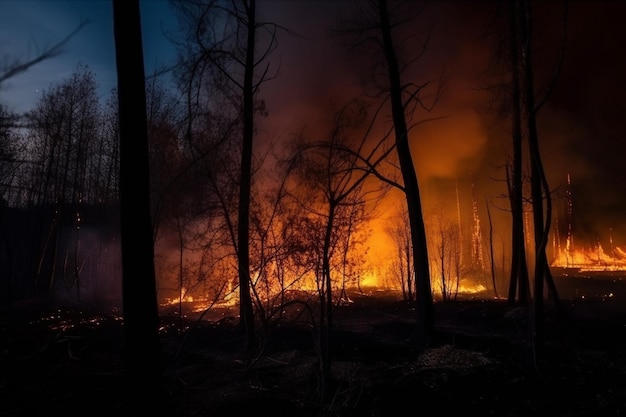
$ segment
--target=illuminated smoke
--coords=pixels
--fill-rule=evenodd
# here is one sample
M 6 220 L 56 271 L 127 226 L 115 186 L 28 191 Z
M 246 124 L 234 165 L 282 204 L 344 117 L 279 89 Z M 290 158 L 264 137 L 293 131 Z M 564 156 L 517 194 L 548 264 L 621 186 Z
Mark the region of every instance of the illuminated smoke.
M 476 112 L 469 110 L 465 110 L 447 118 L 437 121 L 426 123 L 412 134 L 412 152 L 418 178 L 425 180 L 431 177 L 448 178 L 457 178 L 467 169 L 474 171 L 482 160 L 487 142 L 487 136 L 480 118 Z M 446 113 L 446 109 L 441 109 L 442 113 Z

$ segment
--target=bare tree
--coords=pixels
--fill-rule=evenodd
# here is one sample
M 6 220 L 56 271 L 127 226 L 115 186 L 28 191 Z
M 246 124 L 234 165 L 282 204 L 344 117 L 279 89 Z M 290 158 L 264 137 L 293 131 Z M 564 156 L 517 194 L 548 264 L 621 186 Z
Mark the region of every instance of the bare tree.
M 188 200 L 185 195 L 191 192 L 187 186 L 185 174 L 188 170 L 189 161 L 184 160 L 182 151 L 183 117 L 181 113 L 179 100 L 160 83 L 158 77 L 154 76 L 150 78 L 146 84 L 146 105 L 151 179 L 151 202 L 154 233 L 154 239 L 157 239 L 161 222 L 165 222 L 181 210 L 177 205 L 184 205 Z
M 495 98 L 501 114 L 510 118 L 512 139 L 512 159 L 506 166 L 506 178 L 512 218 L 512 251 L 508 298 L 510 304 L 517 302 L 523 305 L 527 305 L 531 297 L 527 255 L 527 245 L 525 241 L 524 208 L 525 203 L 523 163 L 524 159 L 523 140 L 528 139 L 528 156 L 530 171 L 527 178 L 530 189 L 529 200 L 533 206 L 533 234 L 540 233 L 535 238 L 535 272 L 543 270 L 549 287 L 549 293 L 556 305 L 560 305 L 557 291 L 551 276 L 541 236 L 549 226 L 551 214 L 551 199 L 547 182 L 543 180 L 543 167 L 539 167 L 541 161 L 537 139 L 536 113 L 547 99 L 558 76 L 563 55 L 566 16 L 567 7 L 563 16 L 562 42 L 557 58 L 556 71 L 542 97 L 538 97 L 535 91 L 532 57 L 532 25 L 530 7 L 530 2 L 512 0 L 496 4 L 496 18 L 491 26 L 495 27 L 494 38 L 495 61 L 491 68 L 499 69 L 501 73 L 490 72 L 503 80 L 501 85 L 492 85 L 487 87 L 496 91 Z M 538 290 L 536 281 L 534 292 Z M 537 251 L 545 253 L 540 255 Z
M 289 189 L 294 179 L 294 174 L 298 169 L 298 159 L 290 156 L 288 150 L 275 155 L 277 163 L 275 169 L 266 172 L 261 185 L 255 188 L 252 196 L 251 227 L 251 255 L 252 287 L 258 317 L 266 328 L 272 318 L 283 315 L 285 305 L 293 299 L 287 294 L 292 290 L 306 287 L 306 275 L 311 272 L 308 256 L 304 253 L 308 246 L 302 233 L 305 220 L 299 207 L 289 197 Z
M 515 2 L 507 2 L 509 6 L 508 15 L 509 29 L 511 81 L 510 81 L 512 133 L 513 149 L 513 158 L 510 174 L 507 168 L 507 172 L 512 220 L 512 257 L 511 272 L 508 295 L 508 304 L 514 304 L 517 290 L 517 301 L 524 306 L 528 303 L 529 295 L 529 285 L 528 268 L 526 260 L 526 248 L 524 236 L 523 203 L 523 180 L 522 163 L 523 159 L 522 146 L 522 116 L 520 78 L 521 71 L 519 61 L 519 32 L 518 11 L 515 6 Z
M 539 146 L 537 123 L 537 114 L 549 96 L 554 86 L 559 74 L 564 51 L 567 14 L 567 2 L 565 1 L 561 32 L 561 44 L 556 58 L 557 62 L 554 74 L 548 81 L 545 91 L 540 95 L 536 92 L 536 82 L 533 64 L 534 42 L 531 2 L 524 0 L 512 0 L 497 4 L 505 7 L 496 9 L 505 17 L 499 22 L 505 22 L 503 26 L 496 25 L 501 32 L 509 32 L 505 38 L 509 44 L 496 47 L 505 75 L 506 94 L 501 95 L 504 112 L 511 119 L 513 152 L 512 161 L 506 165 L 506 177 L 512 217 L 512 252 L 508 299 L 509 304 L 517 302 L 525 306 L 532 297 L 533 304 L 531 315 L 533 349 L 537 355 L 541 356 L 543 341 L 543 326 L 544 282 L 548 285 L 550 296 L 559 310 L 561 305 L 557 290 L 552 277 L 546 254 L 546 249 L 552 214 L 551 194 L 545 173 Z M 532 207 L 533 264 L 534 274 L 532 296 L 530 291 L 528 266 L 524 204 L 528 201 Z M 527 181 L 530 189 L 528 199 L 524 198 L 523 139 L 527 140 L 528 149 L 527 154 L 529 170 Z
M 422 6 L 416 2 L 401 2 L 382 0 L 371 0 L 355 3 L 355 18 L 342 20 L 336 33 L 350 36 L 353 40 L 351 47 L 373 46 L 381 59 L 376 61 L 373 80 L 379 94 L 389 101 L 391 116 L 395 137 L 394 144 L 402 178 L 402 188 L 405 194 L 412 240 L 413 262 L 416 284 L 416 303 L 418 338 L 418 344 L 424 349 L 434 332 L 434 312 L 430 276 L 428 249 L 419 187 L 409 145 L 409 132 L 415 126 L 428 120 L 413 122 L 414 111 L 419 108 L 430 112 L 438 99 L 441 89 L 438 87 L 429 105 L 426 99 L 426 92 L 430 82 L 419 83 L 403 80 L 406 76 L 406 71 L 425 51 L 428 41 L 418 36 L 423 42 L 415 46 L 417 57 L 407 58 L 402 55 L 401 46 L 407 48 L 409 36 L 400 30 L 409 22 L 414 23 L 411 19 Z
M 524 93 L 523 107 L 528 138 L 529 155 L 531 171 L 530 175 L 531 195 L 533 211 L 533 224 L 535 257 L 532 322 L 531 340 L 536 363 L 544 359 L 545 351 L 545 333 L 543 321 L 544 299 L 544 283 L 548 283 L 552 297 L 555 302 L 556 306 L 560 308 L 560 301 L 551 274 L 546 252 L 552 217 L 552 208 L 551 193 L 541 157 L 539 138 L 537 127 L 537 115 L 540 109 L 545 102 L 560 71 L 563 49 L 560 54 L 556 72 L 548 89 L 542 97 L 536 98 L 532 53 L 533 41 L 531 4 L 529 0 L 517 0 L 520 19 L 520 34 L 519 52 L 521 57 L 522 77 L 520 77 L 521 89 Z M 563 37 L 565 32 L 566 13 L 564 13 L 563 24 Z
M 456 300 L 458 293 L 460 281 L 460 255 L 459 239 L 458 235 L 460 231 L 457 224 L 446 218 L 442 208 L 435 211 L 432 217 L 432 229 L 434 232 L 431 244 L 431 248 L 435 250 L 431 258 L 435 261 L 432 266 L 433 270 L 438 273 L 438 280 L 443 302 Z
M 45 48 L 33 58 L 25 61 L 21 59 L 5 55 L 0 66 L 0 85 L 10 79 L 20 75 L 32 67 L 45 61 L 60 55 L 71 39 L 85 26 L 90 22 L 86 21 L 81 21 L 78 26 L 63 39 L 57 43 Z M 3 105 L 0 109 L 0 129 L 2 133 L 2 142 L 0 157 L 0 178 L 3 187 L 11 187 L 10 182 L 6 178 L 6 171 L 8 166 L 18 162 L 16 158 L 14 141 L 8 144 L 4 142 L 8 137 L 7 133 L 10 128 L 18 126 L 19 122 L 19 115 L 9 113 Z M 17 171 L 16 167 L 14 166 L 9 169 L 14 175 Z M 3 189 L 2 201 L 7 198 L 5 191 Z
M 0 105 L 0 273 L 4 279 L 2 294 L 0 298 L 0 307 L 7 313 L 6 324 L 11 326 L 11 318 L 13 298 L 14 263 L 17 256 L 10 234 L 9 220 L 6 215 L 12 201 L 16 202 L 12 192 L 15 185 L 15 176 L 21 163 L 19 159 L 20 151 L 18 143 L 18 138 L 11 128 L 18 116 L 8 111 L 6 107 Z
M 97 158 L 97 162 L 93 165 L 95 173 L 99 174 L 94 176 L 94 181 L 91 186 L 94 190 L 96 201 L 103 202 L 106 204 L 117 204 L 119 196 L 119 125 L 118 102 L 117 90 L 114 90 L 104 105 L 101 123 L 100 138 L 100 145 L 96 152 Z
M 8 115 L 4 106 L 0 111 L 0 129 L 2 133 L 0 150 L 0 181 L 1 185 L 0 206 L 2 210 L 11 202 L 16 205 L 24 205 L 32 191 L 30 187 L 30 177 L 21 174 L 34 172 L 33 166 L 27 157 L 29 152 L 24 148 L 18 150 L 18 143 L 17 136 L 12 137 L 9 144 L 3 142 L 9 137 L 7 129 L 21 125 L 18 115 Z M 33 58 L 25 60 L 5 55 L 0 66 L 0 87 L 8 80 L 24 73 L 32 67 L 61 54 L 69 42 L 88 22 L 83 20 L 78 26 L 59 42 L 43 49 Z M 10 299 L 11 293 L 11 272 L 7 276 L 8 290 L 6 294 Z M 7 253 L 11 251 L 9 243 L 4 241 Z M 8 264 L 12 264 L 13 255 L 8 255 Z M 4 213 L 0 213 L 0 219 L 4 220 Z
M 371 132 L 367 125 L 367 109 L 361 100 L 352 100 L 338 110 L 334 117 L 333 125 L 326 140 L 300 143 L 294 153 L 295 165 L 301 185 L 305 185 L 306 196 L 296 199 L 309 216 L 315 238 L 310 240 L 318 247 L 313 250 L 317 253 L 316 280 L 318 291 L 320 308 L 319 337 L 320 359 L 320 397 L 323 403 L 329 399 L 328 384 L 330 380 L 332 359 L 332 340 L 334 309 L 333 283 L 337 282 L 336 275 L 340 275 L 346 260 L 341 248 L 341 240 L 349 240 L 354 227 L 353 211 L 364 204 L 368 195 L 379 197 L 386 187 L 363 188 L 365 182 L 385 157 L 381 156 L 376 159 L 362 156 L 363 148 Z M 341 293 L 341 286 L 334 291 Z M 360 133 L 358 129 L 364 129 L 364 133 Z
M 387 234 L 391 237 L 395 245 L 397 253 L 397 258 L 393 264 L 391 274 L 398 274 L 398 280 L 400 284 L 404 299 L 408 301 L 414 301 L 415 297 L 414 273 L 412 253 L 413 254 L 407 210 L 405 206 L 400 207 L 392 218 L 395 219 L 386 229 Z
M 240 122 L 239 137 L 241 141 L 239 191 L 238 195 L 237 238 L 236 249 L 239 279 L 239 295 L 241 324 L 246 336 L 246 350 L 253 351 L 256 345 L 254 312 L 251 293 L 250 256 L 250 212 L 255 130 L 255 115 L 264 113 L 264 103 L 257 98 L 260 86 L 274 75 L 269 73 L 268 59 L 277 44 L 276 32 L 280 28 L 274 24 L 258 21 L 256 0 L 219 1 L 213 0 L 202 2 L 176 0 L 172 2 L 186 26 L 187 38 L 187 57 L 182 64 L 183 80 L 187 83 L 188 105 L 197 107 L 197 96 L 191 88 L 203 84 L 202 78 L 207 72 L 221 80 L 219 87 L 231 109 L 232 116 Z
M 24 146 L 19 136 L 13 128 L 17 123 L 18 115 L 10 111 L 6 106 L 0 105 L 0 206 L 10 205 L 11 201 L 19 201 L 19 196 L 12 197 L 16 191 L 16 175 L 19 170 L 19 166 L 26 162 L 20 158 L 26 153 L 22 148 Z
M 34 109 L 27 114 L 29 122 L 28 135 L 31 164 L 30 181 L 32 188 L 30 200 L 41 209 L 41 219 L 50 218 L 42 227 L 45 237 L 41 246 L 35 279 L 47 292 L 52 290 L 58 274 L 65 282 L 67 288 L 75 288 L 77 299 L 80 294 L 82 256 L 79 251 L 81 237 L 80 222 L 84 205 L 98 202 L 94 193 L 93 178 L 100 175 L 94 169 L 98 162 L 99 155 L 97 151 L 99 137 L 100 113 L 95 76 L 86 66 L 79 65 L 76 71 L 65 81 L 55 86 L 48 92 L 44 92 Z

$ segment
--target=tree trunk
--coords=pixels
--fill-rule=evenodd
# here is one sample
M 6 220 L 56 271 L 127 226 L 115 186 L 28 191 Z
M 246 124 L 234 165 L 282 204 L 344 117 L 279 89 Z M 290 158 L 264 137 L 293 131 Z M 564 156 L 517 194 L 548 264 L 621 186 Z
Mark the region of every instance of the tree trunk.
M 406 195 L 413 250 L 413 267 L 415 271 L 416 295 L 416 306 L 418 330 L 418 344 L 424 349 L 434 332 L 434 309 L 431 288 L 427 242 L 419 189 L 408 140 L 408 130 L 405 115 L 405 110 L 402 100 L 402 88 L 400 80 L 400 74 L 391 35 L 391 30 L 386 0 L 379 0 L 379 7 L 381 28 L 384 52 L 389 74 L 391 107 L 395 134 L 395 141 Z
M 330 200 L 328 220 L 326 227 L 324 240 L 322 266 L 322 278 L 324 282 L 320 287 L 326 291 L 322 291 L 320 299 L 321 302 L 320 309 L 321 318 L 320 323 L 320 363 L 321 370 L 320 391 L 320 398 L 322 403 L 325 404 L 328 398 L 328 386 L 330 381 L 332 365 L 332 344 L 333 308 L 332 283 L 330 268 L 330 250 L 332 233 L 334 225 L 335 211 L 337 206 L 335 202 Z
M 257 342 L 254 325 L 254 314 L 250 289 L 250 264 L 249 239 L 251 176 L 252 156 L 254 133 L 254 89 L 253 85 L 255 34 L 256 29 L 255 14 L 256 0 L 250 0 L 247 9 L 247 41 L 246 58 L 243 89 L 243 137 L 241 163 L 241 175 L 239 199 L 238 226 L 238 260 L 239 278 L 240 312 L 241 322 L 246 339 L 245 351 L 250 354 L 256 347 Z
M 550 199 L 549 189 L 543 189 L 543 167 L 541 159 L 536 122 L 536 114 L 534 92 L 534 82 L 532 64 L 532 50 L 531 9 L 529 0 L 521 0 L 522 7 L 520 15 L 522 20 L 520 25 L 523 63 L 523 78 L 525 97 L 524 104 L 527 120 L 529 155 L 531 163 L 531 193 L 533 212 L 533 219 L 535 250 L 535 263 L 533 295 L 533 310 L 531 320 L 532 329 L 531 334 L 531 341 L 536 361 L 541 361 L 544 356 L 545 345 L 544 312 L 544 283 L 547 260 L 545 251 L 548 231 L 548 227 L 544 225 L 544 201 L 543 196 L 545 191 L 545 199 Z
M 148 141 L 145 102 L 145 86 L 139 0 L 113 0 L 114 31 L 118 86 L 120 141 L 120 214 L 121 228 L 124 334 L 123 364 L 126 374 L 128 408 L 141 411 L 147 415 L 166 415 L 162 402 L 166 397 L 161 393 L 160 342 L 158 332 L 159 320 L 155 278 L 153 237 L 150 210 Z
M 512 220 L 512 246 L 511 273 L 508 297 L 509 304 L 515 304 L 517 292 L 517 301 L 522 305 L 527 305 L 529 296 L 529 281 L 524 234 L 523 207 L 522 156 L 522 126 L 521 121 L 522 115 L 520 81 L 520 71 L 519 54 L 520 48 L 519 9 L 516 1 L 510 1 L 509 19 L 510 29 L 510 42 L 512 85 L 512 128 L 513 154 L 512 175 L 510 189 L 510 197 Z

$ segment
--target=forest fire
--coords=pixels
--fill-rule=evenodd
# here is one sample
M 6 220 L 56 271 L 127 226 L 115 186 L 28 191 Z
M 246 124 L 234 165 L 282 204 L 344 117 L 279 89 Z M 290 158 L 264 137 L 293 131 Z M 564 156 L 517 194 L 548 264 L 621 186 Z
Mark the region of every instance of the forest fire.
M 578 270 L 582 272 L 589 271 L 626 271 L 626 251 L 620 247 L 614 247 L 607 253 L 599 243 L 593 247 L 581 248 L 573 250 L 564 249 L 557 251 L 552 263 L 553 267 Z
M 619 22 L 626 8 L 552 4 L 548 2 L 426 2 L 378 1 L 358 2 L 177 0 L 142 3 L 143 17 L 128 25 L 117 7 L 140 1 L 114 0 L 113 23 L 99 2 L 76 2 L 69 7 L 97 26 L 104 22 L 114 33 L 97 30 L 64 45 L 78 31 L 30 62 L 10 53 L 0 73 L 0 241 L 0 400 L 3 416 L 45 415 L 84 416 L 86 410 L 100 417 L 131 414 L 179 416 L 259 414 L 277 416 L 402 415 L 408 409 L 439 415 L 625 415 L 626 391 L 614 383 L 625 376 L 626 241 L 598 238 L 610 225 L 616 236 L 626 236 L 623 121 L 621 110 L 624 66 L 615 52 L 624 42 Z M 71 72 L 60 63 L 75 52 L 87 62 L 92 51 L 109 56 L 77 66 L 70 76 L 46 87 L 34 78 L 21 84 L 37 96 L 28 108 L 13 110 L 7 97 L 29 67 L 54 57 L 45 80 Z M 9 1 L 1 16 L 24 28 L 46 29 L 46 39 L 62 32 L 68 19 L 63 2 L 22 10 Z M 160 18 L 169 47 L 158 41 L 153 19 Z M 167 50 L 173 53 L 167 63 L 147 49 Z M 43 12 L 41 21 L 21 22 L 32 10 Z M 105 63 L 114 48 L 117 73 Z M 143 67 L 142 56 L 160 68 Z
M 184 287 L 176 292 L 176 296 L 170 291 L 167 296 L 161 297 L 160 307 L 164 310 L 175 308 L 179 310 L 179 314 L 187 314 L 200 313 L 212 310 L 228 310 L 232 311 L 239 306 L 238 286 L 228 285 L 228 289 L 219 292 L 211 296 L 201 290 L 192 290 Z M 352 295 L 375 297 L 382 294 L 386 296 L 392 295 L 399 300 L 408 295 L 403 292 L 401 284 L 380 274 L 376 269 L 364 271 L 358 281 L 347 286 L 333 285 L 333 296 L 337 303 L 348 307 L 352 302 Z M 296 299 L 307 300 L 307 303 L 314 302 L 319 295 L 319 290 L 312 285 L 313 279 L 294 280 L 295 284 L 288 289 L 282 288 L 276 283 L 272 284 L 270 288 L 265 288 L 263 292 L 271 296 L 256 299 L 258 303 L 279 307 L 277 300 L 288 301 Z M 482 296 L 489 291 L 487 285 L 479 282 L 477 278 L 468 276 L 467 278 L 460 278 L 450 279 L 446 291 L 447 299 L 472 298 L 477 295 Z M 434 299 L 443 298 L 441 285 L 436 278 L 431 278 Z
M 480 294 L 485 293 L 487 290 L 486 286 L 482 284 L 473 282 L 468 280 L 462 280 L 459 284 L 458 293 L 463 295 Z

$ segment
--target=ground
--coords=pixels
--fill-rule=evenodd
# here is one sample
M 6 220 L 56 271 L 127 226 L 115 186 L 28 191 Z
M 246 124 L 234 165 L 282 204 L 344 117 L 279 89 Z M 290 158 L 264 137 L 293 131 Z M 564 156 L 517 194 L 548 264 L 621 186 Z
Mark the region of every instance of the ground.
M 283 416 L 377 416 L 402 415 L 410 408 L 426 409 L 429 416 L 486 415 L 515 417 L 532 416 L 625 416 L 626 412 L 626 313 L 619 300 L 593 299 L 563 299 L 564 312 L 558 313 L 551 303 L 546 304 L 546 359 L 536 362 L 529 341 L 529 315 L 525 308 L 508 306 L 505 301 L 476 299 L 435 304 L 436 333 L 425 352 L 415 349 L 415 313 L 411 304 L 398 299 L 396 294 L 370 293 L 351 295 L 352 302 L 336 309 L 332 371 L 328 401 L 322 406 L 319 401 L 319 380 L 316 327 L 295 305 L 261 334 L 263 350 L 248 363 L 244 359 L 235 319 L 228 310 L 213 311 L 199 322 L 197 313 L 182 319 L 170 311 L 163 311 L 161 334 L 163 350 L 164 392 L 151 397 L 163 404 L 163 416 L 236 416 L 245 414 Z M 122 319 L 117 312 L 58 308 L 43 315 L 39 309 L 14 312 L 3 330 L 0 390 L 0 416 L 108 416 L 122 414 L 124 393 L 120 359 Z

